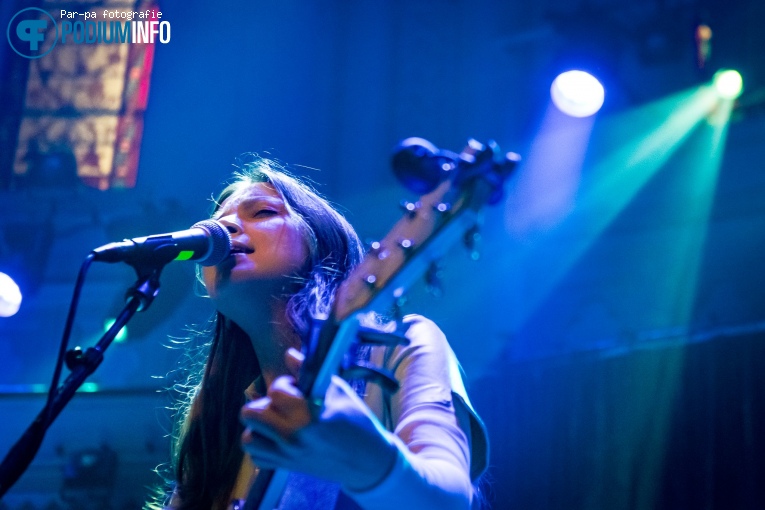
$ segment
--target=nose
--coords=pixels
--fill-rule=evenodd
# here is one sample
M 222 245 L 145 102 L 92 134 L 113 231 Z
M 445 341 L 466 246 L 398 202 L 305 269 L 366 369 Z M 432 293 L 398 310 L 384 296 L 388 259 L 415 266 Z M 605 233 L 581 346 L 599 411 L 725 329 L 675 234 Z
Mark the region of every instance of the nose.
M 242 227 L 237 216 L 233 214 L 231 215 L 225 216 L 218 219 L 218 220 L 228 231 L 232 235 L 234 235 L 242 232 Z

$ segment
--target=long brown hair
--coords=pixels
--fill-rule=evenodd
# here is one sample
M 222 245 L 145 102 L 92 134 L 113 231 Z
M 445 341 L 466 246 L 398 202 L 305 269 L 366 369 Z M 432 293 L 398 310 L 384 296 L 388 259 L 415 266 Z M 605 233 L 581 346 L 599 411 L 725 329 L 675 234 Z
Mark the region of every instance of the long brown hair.
M 200 382 L 190 391 L 180 412 L 173 457 L 175 469 L 174 478 L 176 501 L 182 510 L 221 510 L 226 509 L 243 457 L 240 441 L 243 428 L 238 419 L 239 410 L 245 403 L 245 390 L 261 373 L 249 336 L 234 323 L 218 312 L 213 321 L 212 338 Z M 295 275 L 302 286 L 287 301 L 287 320 L 302 338 L 310 326 L 311 318 L 327 314 L 338 285 L 362 259 L 363 251 L 359 238 L 349 223 L 311 187 L 290 175 L 282 166 L 270 160 L 256 157 L 239 168 L 233 183 L 227 186 L 215 202 L 216 208 L 238 189 L 267 181 L 276 189 L 299 218 L 310 253 L 310 263 L 304 274 Z

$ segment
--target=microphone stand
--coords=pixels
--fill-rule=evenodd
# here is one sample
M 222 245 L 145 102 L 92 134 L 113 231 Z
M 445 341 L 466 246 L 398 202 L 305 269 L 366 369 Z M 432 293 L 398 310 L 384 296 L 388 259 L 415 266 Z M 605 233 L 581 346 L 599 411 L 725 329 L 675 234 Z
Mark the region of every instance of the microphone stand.
M 50 400 L 7 454 L 0 466 L 0 499 L 12 487 L 29 466 L 37 452 L 49 427 L 88 377 L 94 372 L 104 359 L 104 353 L 117 335 L 137 311 L 142 311 L 148 308 L 159 291 L 159 275 L 165 263 L 145 266 L 134 265 L 139 278 L 127 293 L 128 302 L 113 324 L 96 345 L 83 352 L 78 349 L 68 350 L 66 358 L 66 363 L 71 372 L 58 389 L 54 397 Z

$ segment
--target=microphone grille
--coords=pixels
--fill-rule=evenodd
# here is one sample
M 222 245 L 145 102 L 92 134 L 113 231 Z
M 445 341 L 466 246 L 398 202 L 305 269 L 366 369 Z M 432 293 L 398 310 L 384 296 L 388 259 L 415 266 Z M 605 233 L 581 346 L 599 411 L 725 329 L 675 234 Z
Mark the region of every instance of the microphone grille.
M 228 229 L 218 221 L 209 219 L 195 223 L 191 228 L 201 228 L 207 231 L 210 235 L 210 249 L 206 257 L 196 261 L 202 266 L 214 266 L 226 259 L 230 253 L 232 241 Z

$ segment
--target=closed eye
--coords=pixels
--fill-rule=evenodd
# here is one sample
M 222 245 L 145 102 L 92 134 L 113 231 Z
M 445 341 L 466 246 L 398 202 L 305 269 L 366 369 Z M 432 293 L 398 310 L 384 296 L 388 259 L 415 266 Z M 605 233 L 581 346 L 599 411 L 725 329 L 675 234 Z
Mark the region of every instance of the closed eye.
M 254 217 L 268 216 L 272 216 L 273 215 L 278 214 L 278 212 L 272 209 L 259 209 L 254 215 Z

